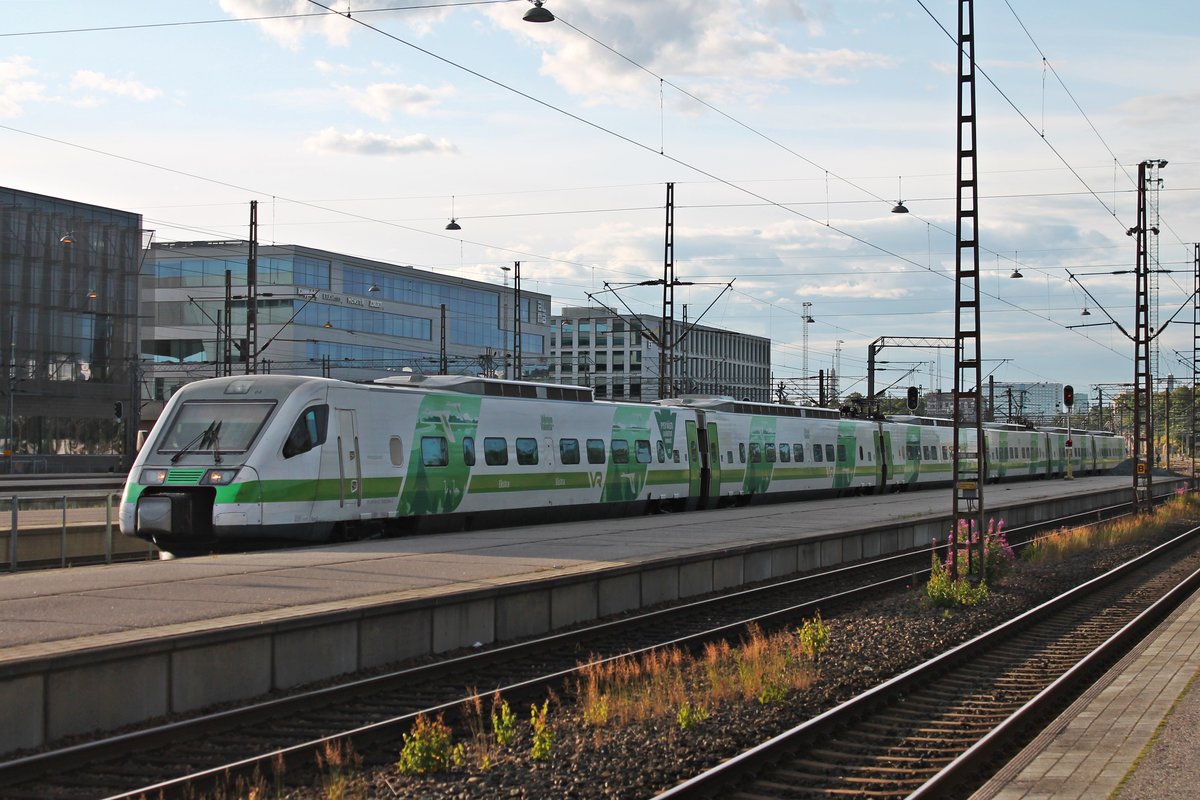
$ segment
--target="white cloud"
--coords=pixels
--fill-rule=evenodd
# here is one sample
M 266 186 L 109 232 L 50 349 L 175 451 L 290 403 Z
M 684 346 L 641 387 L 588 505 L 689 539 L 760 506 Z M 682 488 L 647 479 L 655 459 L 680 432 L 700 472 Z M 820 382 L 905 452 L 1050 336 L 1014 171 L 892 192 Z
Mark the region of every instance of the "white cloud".
M 414 134 L 402 137 L 395 137 L 384 134 L 372 133 L 359 129 L 351 133 L 343 133 L 328 127 L 305 140 L 305 148 L 314 152 L 342 154 L 343 153 L 372 156 L 398 156 L 431 153 L 438 154 L 453 154 L 458 152 L 458 148 L 444 138 L 436 140 L 425 134 Z
M 27 79 L 37 74 L 35 69 L 31 66 L 29 56 L 11 56 L 0 61 L 0 118 L 13 118 L 23 114 L 25 104 L 44 99 L 44 85 Z
M 71 89 L 76 90 L 93 90 L 101 93 L 130 98 L 140 102 L 147 102 L 162 96 L 162 90 L 150 87 L 136 80 L 121 80 L 109 77 L 102 73 L 89 70 L 80 70 L 75 73 L 71 81 Z M 84 97 L 78 103 L 82 105 L 97 105 L 97 99 L 93 97 Z
M 803 20 L 811 34 L 822 32 L 821 18 L 802 3 L 773 0 L 736 0 L 720 4 L 705 0 L 659 0 L 619 7 L 573 8 L 564 20 L 585 33 L 584 37 L 564 26 L 530 26 L 505 8 L 489 12 L 496 23 L 545 47 L 541 71 L 574 94 L 586 97 L 590 103 L 628 104 L 658 91 L 657 81 L 645 72 L 587 37 L 592 37 L 653 72 L 690 88 L 697 81 L 705 82 L 708 101 L 735 96 L 753 101 L 779 90 L 783 80 L 802 80 L 825 84 L 850 83 L 864 70 L 890 68 L 896 63 L 890 56 L 850 49 L 809 49 L 805 42 L 787 41 L 780 32 L 796 32 L 780 24 L 785 18 Z
M 370 116 L 386 121 L 390 118 L 392 112 L 399 110 L 411 115 L 427 115 L 441 99 L 455 94 L 453 88 L 448 86 L 434 89 L 421 85 L 407 85 L 395 83 L 372 84 L 361 90 L 343 86 L 337 88 L 349 98 L 351 105 Z
M 220 8 L 231 16 L 240 19 L 292 15 L 298 15 L 291 19 L 260 19 L 255 22 L 267 35 L 288 49 L 298 50 L 306 32 L 314 32 L 322 36 L 332 45 L 343 46 L 348 43 L 349 32 L 354 23 L 339 14 L 313 15 L 319 8 L 304 0 L 220 0 Z
M 221 10 L 238 19 L 253 19 L 263 32 L 281 45 L 293 51 L 299 50 L 306 34 L 315 34 L 334 46 L 344 46 L 348 44 L 350 32 L 356 28 L 354 4 L 346 2 L 328 3 L 335 13 L 321 13 L 322 9 L 306 0 L 220 0 Z M 425 35 L 436 23 L 450 15 L 452 9 L 415 9 L 399 8 L 393 11 L 364 13 L 361 18 L 373 26 L 387 18 L 400 20 L 419 36 Z

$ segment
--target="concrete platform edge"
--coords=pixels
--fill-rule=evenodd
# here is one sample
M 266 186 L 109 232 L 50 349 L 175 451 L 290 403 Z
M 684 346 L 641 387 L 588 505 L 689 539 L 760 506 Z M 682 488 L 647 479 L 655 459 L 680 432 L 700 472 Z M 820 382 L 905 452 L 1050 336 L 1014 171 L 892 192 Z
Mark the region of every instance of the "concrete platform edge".
M 0 754 L 35 747 L 69 736 L 103 731 L 176 713 L 193 712 L 217 703 L 247 700 L 273 690 L 288 689 L 354 671 L 378 667 L 420 656 L 540 635 L 605 616 L 868 557 L 923 547 L 949 530 L 949 515 L 933 515 L 836 535 L 759 544 L 646 561 L 638 564 L 536 578 L 430 596 L 376 597 L 338 608 L 300 607 L 198 629 L 201 624 L 125 634 L 126 641 L 99 642 L 71 651 L 0 663 Z M 1092 510 L 1128 501 L 1128 488 L 992 508 L 1010 527 L 1036 518 Z

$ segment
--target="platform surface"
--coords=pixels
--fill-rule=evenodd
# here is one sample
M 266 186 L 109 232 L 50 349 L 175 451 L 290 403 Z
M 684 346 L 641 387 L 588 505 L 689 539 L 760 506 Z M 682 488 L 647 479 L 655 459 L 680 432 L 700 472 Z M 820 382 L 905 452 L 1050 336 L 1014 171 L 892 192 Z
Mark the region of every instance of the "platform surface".
M 742 546 L 833 535 L 895 521 L 948 515 L 952 501 L 948 488 L 879 496 L 814 500 L 728 509 L 363 541 L 339 545 L 0 575 L 0 663 L 140 640 L 148 637 L 285 619 L 364 604 L 423 598 Z M 1029 481 L 987 487 L 987 508 L 1028 503 L 1073 492 L 1083 493 L 1129 486 L 1129 477 L 1101 476 L 1065 481 Z
M 1200 669 L 1200 593 L 1186 602 L 1055 721 L 1002 772 L 972 796 L 972 800 L 1086 800 L 1118 797 L 1124 800 L 1171 800 L 1200 797 L 1200 694 L 1195 685 Z

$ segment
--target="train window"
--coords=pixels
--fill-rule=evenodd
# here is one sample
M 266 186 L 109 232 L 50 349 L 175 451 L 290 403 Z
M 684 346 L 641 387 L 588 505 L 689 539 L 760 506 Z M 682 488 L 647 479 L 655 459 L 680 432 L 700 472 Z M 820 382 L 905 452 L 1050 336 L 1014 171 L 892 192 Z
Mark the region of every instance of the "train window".
M 793 449 L 796 462 L 803 463 L 805 459 L 805 453 L 803 445 L 798 443 L 793 443 Z
M 760 443 L 756 442 L 751 442 L 749 445 L 749 457 L 751 463 L 761 463 L 763 460 Z
M 484 448 L 485 464 L 492 466 L 502 466 L 508 464 L 508 459 L 507 440 L 502 437 L 485 437 L 484 442 Z
M 692 462 L 699 462 L 699 451 L 697 442 L 693 440 L 689 442 L 689 448 L 690 458 Z M 676 458 L 676 463 L 678 463 L 678 458 Z M 679 454 L 677 450 L 675 454 Z
M 734 463 L 733 451 L 728 449 L 726 457 L 726 463 L 730 464 Z
M 666 449 L 664 444 L 660 439 L 657 443 L 657 459 L 658 463 L 665 463 L 666 459 Z
M 836 458 L 837 462 L 842 463 L 846 462 L 846 448 L 844 444 L 837 444 Z
M 776 444 L 772 442 L 766 443 L 765 448 L 766 461 L 769 463 L 775 463 L 777 459 Z
M 474 437 L 467 436 L 463 438 L 463 461 L 466 466 L 474 466 L 476 462 L 476 458 Z
M 517 437 L 515 450 L 516 448 L 517 463 L 521 465 L 534 465 L 538 464 L 538 444 L 536 438 L 526 437 Z
M 652 457 L 651 445 L 649 440 L 635 440 L 636 456 L 637 463 L 651 463 Z
M 611 442 L 612 462 L 620 464 L 625 464 L 629 463 L 629 445 L 627 440 L 614 438 Z
M 941 448 L 942 454 L 942 461 L 949 461 L 949 454 L 947 446 L 943 445 Z
M 401 466 L 403 463 L 403 443 L 401 438 L 397 436 L 391 436 L 389 439 L 389 452 L 391 463 L 395 466 Z
M 834 448 L 832 444 L 825 444 L 825 451 L 826 461 L 833 462 L 834 460 Z
M 930 452 L 931 448 L 927 445 L 922 445 L 921 449 L 922 451 L 922 459 L 927 461 L 933 458 Z
M 739 463 L 746 463 L 746 443 L 740 441 L 739 446 Z
M 812 448 L 813 450 L 813 460 L 818 463 L 823 461 L 823 452 L 821 444 L 813 444 Z
M 565 465 L 572 465 L 580 463 L 580 450 L 578 440 L 573 438 L 565 438 L 559 440 L 560 458 L 560 462 Z
M 424 466 L 444 467 L 448 465 L 448 447 L 446 438 L 439 436 L 428 436 L 421 439 L 422 462 Z
M 788 463 L 791 461 L 791 452 L 789 443 L 779 443 L 779 457 L 781 462 Z
M 282 453 L 284 458 L 290 458 L 311 450 L 325 441 L 327 431 L 328 405 L 321 405 L 307 408 L 295 422 L 284 444 Z
M 605 463 L 605 447 L 602 439 L 588 439 L 586 444 L 587 448 L 588 464 L 601 464 Z
M 677 464 L 680 463 L 680 452 L 677 448 L 673 452 L 673 462 Z

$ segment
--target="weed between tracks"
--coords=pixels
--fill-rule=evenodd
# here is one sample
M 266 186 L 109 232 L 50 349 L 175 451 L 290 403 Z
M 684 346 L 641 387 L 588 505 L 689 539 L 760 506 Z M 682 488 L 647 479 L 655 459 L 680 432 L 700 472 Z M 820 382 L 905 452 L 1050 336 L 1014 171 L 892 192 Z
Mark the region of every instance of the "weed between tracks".
M 676 649 L 614 659 L 586 666 L 563 699 L 552 695 L 522 719 L 498 693 L 489 705 L 477 697 L 462 709 L 461 741 L 442 719 L 420 719 L 407 736 L 393 770 L 353 771 L 356 756 L 347 752 L 321 765 L 321 777 L 305 790 L 249 788 L 227 796 L 343 799 L 385 797 L 457 798 L 646 797 L 834 705 L 986 629 L 1120 561 L 1200 516 L 1200 500 L 1185 494 L 1149 517 L 1057 531 L 1027 548 L 1020 559 L 1011 559 L 1000 537 L 988 543 L 990 585 L 985 585 L 986 596 L 970 607 L 936 605 L 926 587 L 899 597 L 883 598 L 825 620 L 818 615 L 797 629 L 769 632 L 752 627 L 738 644 L 713 643 L 694 655 Z

